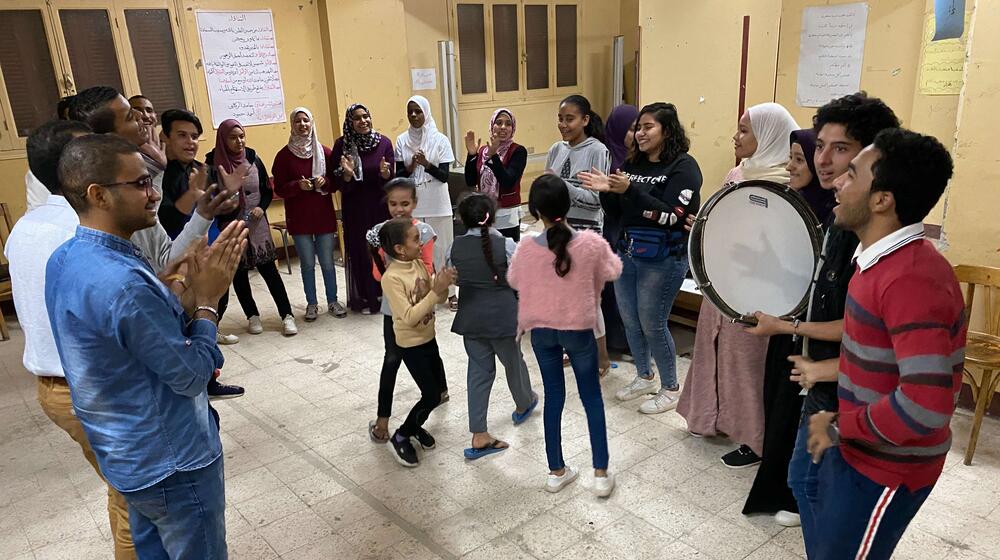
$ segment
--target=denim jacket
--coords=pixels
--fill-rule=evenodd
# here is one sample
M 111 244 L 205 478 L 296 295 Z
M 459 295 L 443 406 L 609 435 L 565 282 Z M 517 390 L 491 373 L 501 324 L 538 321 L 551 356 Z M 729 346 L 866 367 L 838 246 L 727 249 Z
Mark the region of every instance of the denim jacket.
M 78 225 L 75 236 L 57 249 L 50 258 L 46 269 L 45 299 L 58 352 L 71 392 L 73 406 L 94 451 L 102 472 L 111 485 L 123 493 L 150 487 L 178 471 L 189 471 L 208 466 L 221 455 L 222 448 L 216 425 L 209 411 L 206 387 L 215 369 L 223 365 L 223 357 L 216 345 L 216 324 L 207 320 L 189 320 L 175 296 L 157 278 L 139 250 L 126 239 Z

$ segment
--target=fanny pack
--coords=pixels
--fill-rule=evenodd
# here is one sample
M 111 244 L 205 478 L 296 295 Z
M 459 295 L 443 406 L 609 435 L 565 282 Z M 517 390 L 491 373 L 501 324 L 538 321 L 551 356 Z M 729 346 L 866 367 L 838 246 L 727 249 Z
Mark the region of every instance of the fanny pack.
M 684 239 L 686 234 L 678 231 L 665 230 L 658 228 L 630 227 L 625 230 L 622 238 L 619 242 L 619 250 L 624 254 L 634 259 L 648 261 L 660 261 L 672 256 L 682 255 L 685 251 Z

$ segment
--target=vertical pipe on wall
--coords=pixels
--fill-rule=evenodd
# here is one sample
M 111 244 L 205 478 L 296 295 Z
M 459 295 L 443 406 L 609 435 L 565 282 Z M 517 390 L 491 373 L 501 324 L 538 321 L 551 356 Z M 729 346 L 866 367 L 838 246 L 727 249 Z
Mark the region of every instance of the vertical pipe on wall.
M 455 68 L 455 50 L 453 41 L 438 41 L 438 55 L 442 89 L 441 93 L 442 101 L 442 113 L 444 117 L 444 133 L 448 136 L 455 154 L 460 154 L 460 136 L 457 103 L 457 78 Z M 461 165 L 457 156 L 451 167 L 457 167 Z
M 619 35 L 614 37 L 612 43 L 612 102 L 611 107 L 613 108 L 623 103 L 624 95 L 624 36 Z

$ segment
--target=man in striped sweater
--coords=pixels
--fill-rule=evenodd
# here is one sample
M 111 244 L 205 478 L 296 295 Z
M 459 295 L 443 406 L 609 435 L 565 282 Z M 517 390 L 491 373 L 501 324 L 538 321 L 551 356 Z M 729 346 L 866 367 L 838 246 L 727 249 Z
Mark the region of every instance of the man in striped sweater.
M 839 413 L 818 412 L 810 421 L 809 452 L 820 465 L 817 527 L 821 534 L 816 559 L 831 560 L 854 558 L 888 559 L 905 530 L 939 478 L 951 443 L 950 422 L 961 384 L 966 332 L 963 299 L 950 265 L 924 237 L 922 220 L 938 201 L 953 171 L 949 153 L 936 139 L 899 128 L 884 130 L 852 161 L 847 174 L 836 180 L 838 206 L 834 209 L 836 225 L 855 232 L 860 239 L 856 271 L 849 285 L 838 379 Z

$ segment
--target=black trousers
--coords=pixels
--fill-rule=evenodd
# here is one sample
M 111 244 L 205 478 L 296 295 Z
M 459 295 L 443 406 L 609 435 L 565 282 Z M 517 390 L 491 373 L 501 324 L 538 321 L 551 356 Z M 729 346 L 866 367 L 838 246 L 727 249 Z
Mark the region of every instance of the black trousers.
M 274 261 L 257 263 L 256 269 L 263 279 L 277 307 L 280 317 L 292 316 L 292 311 L 289 300 L 278 270 Z M 249 279 L 249 269 L 238 268 L 233 280 L 233 286 L 243 311 L 248 319 L 253 316 L 259 316 L 260 314 L 253 296 Z M 219 307 L 220 321 L 228 306 L 229 295 L 227 291 L 220 301 Z
M 399 434 L 405 437 L 412 437 L 426 421 L 430 414 L 440 403 L 442 392 L 447 389 L 443 382 L 445 375 L 444 367 L 436 340 L 432 339 L 428 342 L 418 346 L 407 348 L 400 348 L 402 359 L 421 392 L 421 397 L 408 414 L 404 422 L 398 429 Z
M 391 316 L 383 315 L 383 332 L 385 351 L 379 382 L 377 416 L 381 418 L 391 418 L 395 384 L 398 371 L 403 362 L 402 349 L 397 345 Z M 441 372 L 441 393 L 448 392 L 447 383 L 442 365 Z

